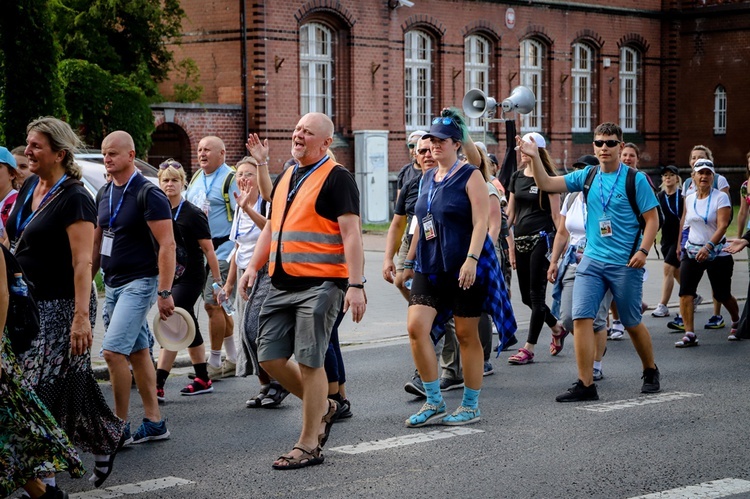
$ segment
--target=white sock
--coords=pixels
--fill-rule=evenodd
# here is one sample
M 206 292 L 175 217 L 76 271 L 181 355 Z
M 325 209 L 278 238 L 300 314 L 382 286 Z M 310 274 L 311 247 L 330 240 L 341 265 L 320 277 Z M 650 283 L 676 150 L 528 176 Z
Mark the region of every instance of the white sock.
M 221 366 L 221 350 L 210 350 L 210 354 L 208 362 L 208 364 L 215 368 L 220 368 Z
M 95 461 L 108 461 L 109 457 L 109 455 L 100 455 L 94 454 L 94 457 Z M 95 474 L 91 474 L 93 475 L 88 479 L 93 482 L 97 480 L 98 478 Z M 95 467 L 101 472 L 106 472 L 108 468 Z
M 45 483 L 45 484 L 53 487 L 56 486 L 56 481 L 55 476 L 50 476 L 52 477 L 46 477 L 42 478 L 42 482 Z
M 226 352 L 226 356 L 227 360 L 231 362 L 236 364 L 237 358 L 237 350 L 233 335 L 228 337 L 225 337 L 224 342 L 224 347 Z
M 602 364 L 602 362 L 600 361 L 594 361 L 593 366 L 594 370 L 595 369 L 601 370 Z

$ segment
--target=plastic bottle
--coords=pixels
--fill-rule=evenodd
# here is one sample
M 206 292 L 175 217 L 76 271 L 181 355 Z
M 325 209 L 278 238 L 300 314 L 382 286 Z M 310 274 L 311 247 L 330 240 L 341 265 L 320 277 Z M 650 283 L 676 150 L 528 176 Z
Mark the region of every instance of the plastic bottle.
M 29 293 L 28 287 L 25 281 L 24 281 L 22 273 L 15 273 L 13 282 L 10 287 L 10 292 L 15 295 L 27 297 Z
M 410 290 L 412 286 L 413 279 L 411 277 L 404 282 L 404 286 L 405 288 Z
M 219 284 L 214 282 L 212 286 L 214 291 L 216 292 L 217 298 L 218 303 L 222 306 L 226 314 L 230 316 L 234 314 L 236 310 L 230 301 L 227 297 L 223 289 Z

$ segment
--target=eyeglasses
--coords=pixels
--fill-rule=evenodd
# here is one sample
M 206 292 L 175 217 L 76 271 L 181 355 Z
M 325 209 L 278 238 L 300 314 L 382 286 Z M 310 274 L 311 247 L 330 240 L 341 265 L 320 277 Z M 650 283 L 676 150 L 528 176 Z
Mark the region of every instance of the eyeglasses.
M 617 145 L 621 143 L 621 141 L 617 140 L 594 140 L 593 142 L 596 147 L 601 147 L 606 144 L 608 148 L 613 148 L 617 146 Z
M 160 169 L 166 169 L 170 167 L 172 167 L 176 169 L 181 169 L 183 168 L 181 164 L 175 160 L 171 159 L 169 159 L 161 163 L 159 166 Z
M 416 144 L 414 143 L 408 143 L 407 146 L 409 149 L 414 149 L 416 146 Z
M 452 118 L 448 117 L 437 117 L 432 120 L 433 125 L 437 124 L 450 125 L 458 126 L 457 122 Z
M 423 148 L 425 149 L 420 149 L 416 152 L 420 155 L 424 155 L 430 150 L 427 148 Z

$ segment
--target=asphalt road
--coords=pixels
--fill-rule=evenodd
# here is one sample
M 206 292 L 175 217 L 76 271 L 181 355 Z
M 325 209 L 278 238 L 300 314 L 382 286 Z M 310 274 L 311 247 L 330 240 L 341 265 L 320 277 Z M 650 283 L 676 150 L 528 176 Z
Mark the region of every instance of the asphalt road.
M 164 414 L 169 418 L 170 440 L 137 445 L 120 452 L 105 496 L 86 492 L 77 497 L 115 497 L 117 492 L 138 490 L 116 487 L 172 476 L 192 483 L 135 494 L 139 497 L 200 498 L 231 497 L 419 497 L 631 497 L 728 478 L 750 481 L 747 463 L 750 456 L 746 422 L 750 397 L 748 358 L 750 341 L 726 342 L 727 330 L 699 332 L 702 346 L 683 350 L 672 347 L 680 335 L 667 333 L 666 320 L 647 317 L 645 322 L 652 330 L 657 362 L 662 372 L 662 395 L 641 396 L 641 366 L 629 340 L 610 342 L 604 361 L 605 379 L 599 383 L 600 402 L 581 404 L 558 404 L 553 399 L 576 379 L 572 341 L 556 359 L 540 348 L 535 363 L 524 367 L 507 365 L 508 352 L 492 360 L 497 374 L 486 378 L 480 400 L 483 421 L 460 429 L 438 426 L 407 430 L 403 420 L 422 404 L 402 390 L 413 369 L 407 342 L 345 348 L 348 387 L 354 417 L 334 425 L 323 465 L 297 471 L 273 471 L 270 464 L 296 442 L 300 423 L 300 402 L 290 397 L 277 409 L 246 409 L 244 401 L 258 390 L 256 378 L 220 380 L 213 394 L 180 398 L 178 391 L 187 382 L 186 369 L 169 379 Z M 92 490 L 88 481 L 62 477 L 58 483 L 72 493 Z M 460 403 L 460 389 L 446 394 L 449 411 Z M 131 412 L 134 422 L 142 413 L 139 398 L 133 393 Z M 709 306 L 699 307 L 699 319 L 709 316 Z M 110 385 L 101 385 L 111 401 Z M 86 455 L 87 468 L 94 463 Z

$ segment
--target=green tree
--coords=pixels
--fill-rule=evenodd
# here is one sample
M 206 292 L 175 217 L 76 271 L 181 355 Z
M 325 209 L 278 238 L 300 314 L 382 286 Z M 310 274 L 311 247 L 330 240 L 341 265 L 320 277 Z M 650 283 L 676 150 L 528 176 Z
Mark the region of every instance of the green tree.
M 175 65 L 176 79 L 182 81 L 173 85 L 174 93 L 172 101 L 176 102 L 188 103 L 198 101 L 203 91 L 203 86 L 199 85 L 200 71 L 195 61 L 191 58 L 185 58 Z
M 122 75 L 134 82 L 151 97 L 157 94 L 156 83 L 166 80 L 174 58 L 164 42 L 178 42 L 181 32 L 181 23 L 184 13 L 178 0 L 51 0 L 58 39 L 61 45 L 64 59 L 82 59 L 95 64 L 114 75 Z
M 46 0 L 5 0 L 0 3 L 0 49 L 3 54 L 3 70 L 0 74 L 1 83 L 0 87 L 2 107 L 0 111 L 1 121 L 4 127 L 5 143 L 11 147 L 25 143 L 27 123 L 41 115 L 61 115 L 64 108 L 60 83 L 57 71 L 57 63 L 59 59 L 59 48 L 55 42 L 50 12 Z

